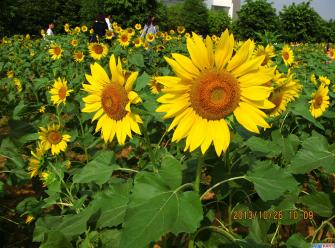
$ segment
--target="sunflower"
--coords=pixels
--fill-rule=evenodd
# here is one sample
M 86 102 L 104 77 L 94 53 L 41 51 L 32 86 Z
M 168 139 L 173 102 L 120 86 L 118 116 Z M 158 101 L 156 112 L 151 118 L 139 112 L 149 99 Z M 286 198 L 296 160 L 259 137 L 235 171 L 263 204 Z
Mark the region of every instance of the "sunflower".
M 302 87 L 294 78 L 294 74 L 289 70 L 287 75 L 282 74 L 277 71 L 273 81 L 273 86 L 274 90 L 271 94 L 269 100 L 276 106 L 272 109 L 266 110 L 266 114 L 267 112 L 271 117 L 275 117 L 280 115 L 280 114 L 286 110 L 288 103 L 292 102 L 294 100 L 298 97 Z
M 60 127 L 59 125 L 52 124 L 54 125 L 50 125 L 46 128 L 42 127 L 40 127 L 39 137 L 41 145 L 45 151 L 47 151 L 51 148 L 52 155 L 58 154 L 62 151 L 65 151 L 67 147 L 67 142 L 69 142 L 71 138 L 71 136 L 66 134 L 63 134 L 59 131 Z
M 145 50 L 148 50 L 149 49 L 149 45 L 147 41 L 145 41 L 142 45 Z
M 133 42 L 136 48 L 143 46 L 142 45 L 142 39 L 139 37 L 137 37 Z
M 78 40 L 76 39 L 72 39 L 70 42 L 70 44 L 74 47 L 78 46 Z
M 91 57 L 96 60 L 99 60 L 104 57 L 108 54 L 108 46 L 104 44 L 100 43 L 90 43 L 88 46 L 89 52 Z
M 159 52 L 165 49 L 166 48 L 162 45 L 158 45 L 155 47 L 155 51 L 158 52 Z
M 312 99 L 308 102 L 311 104 L 310 107 L 310 111 L 313 117 L 316 118 L 320 117 L 326 111 L 330 104 L 329 99 L 329 90 L 327 86 L 322 84 L 321 84 L 317 90 L 317 91 L 312 94 Z
M 149 34 L 146 34 L 146 41 L 151 42 L 153 42 L 155 39 L 155 35 L 151 33 L 147 33 Z
M 40 33 L 42 37 L 45 37 L 46 33 L 45 35 L 45 30 L 43 29 L 41 29 Z
M 123 30 L 120 26 L 116 26 L 114 29 L 115 33 L 119 33 L 118 34 L 122 32 Z
M 172 28 L 169 32 L 170 36 L 171 35 L 175 34 L 175 32 Z
M 70 26 L 67 22 L 64 26 L 64 30 L 67 34 L 70 30 Z
M 48 51 L 51 56 L 51 58 L 55 60 L 60 58 L 62 55 L 63 50 L 62 49 L 60 46 L 61 45 L 55 44 L 51 44 L 51 48 Z
M 160 93 L 162 89 L 162 85 L 154 78 L 156 77 L 152 77 L 150 81 L 149 82 L 150 89 L 153 94 L 158 94 Z
M 81 28 L 82 32 L 87 32 L 88 30 L 87 26 L 85 25 L 84 24 Z
M 255 53 L 255 56 L 259 56 L 264 55 L 265 57 L 263 62 L 262 63 L 263 66 L 269 65 L 273 64 L 272 63 L 271 57 L 272 59 L 275 55 L 274 48 L 273 46 L 268 44 L 266 47 L 259 45 Z
M 192 38 L 188 38 L 186 43 L 190 58 L 177 53 L 172 54 L 173 59 L 164 58 L 178 76 L 168 76 L 156 77 L 156 80 L 165 87 L 161 90 L 165 94 L 157 100 L 161 103 L 156 112 L 166 112 L 165 118 L 174 118 L 168 130 L 169 131 L 176 127 L 172 139 L 177 142 L 186 137 L 185 150 L 193 151 L 200 146 L 203 154 L 213 142 L 218 157 L 225 152 L 230 142 L 230 133 L 227 119 L 234 115 L 237 121 L 248 130 L 255 133 L 259 133 L 258 127 L 269 128 L 269 124 L 265 121 L 266 115 L 261 109 L 273 108 L 273 104 L 267 101 L 273 87 L 264 85 L 274 77 L 274 69 L 265 67 L 261 66 L 265 56 L 260 56 L 256 58 L 251 58 L 250 53 L 252 44 L 251 40 L 246 41 L 239 51 L 233 55 L 234 37 L 226 30 L 219 39 L 217 46 L 213 49 L 213 42 L 209 36 L 204 40 L 193 32 Z
M 130 37 L 127 32 L 122 32 L 119 36 L 118 40 L 121 46 L 126 47 L 129 45 L 130 41 Z
M 17 91 L 20 92 L 22 91 L 22 84 L 20 79 L 16 78 L 14 78 L 13 81 L 15 85 Z
M 75 61 L 80 63 L 81 62 L 83 61 L 85 56 L 82 51 L 76 51 L 73 55 L 73 57 Z
M 317 85 L 317 80 L 315 74 L 311 74 L 310 78 L 311 82 L 315 85 Z
M 81 32 L 81 28 L 77 26 L 74 28 L 75 33 L 80 33 Z
M 27 215 L 25 218 L 25 222 L 26 224 L 30 224 L 35 218 L 35 217 L 31 215 Z
M 134 29 L 132 28 L 127 28 L 126 31 L 131 38 L 135 33 Z
M 138 24 L 134 24 L 136 25 L 134 26 L 136 30 L 141 30 L 142 28 L 141 24 L 137 23 Z
M 284 62 L 286 66 L 290 66 L 294 61 L 294 55 L 292 50 L 289 45 L 285 45 L 282 50 L 282 57 Z
M 54 80 L 54 84 L 52 90 L 51 88 L 49 92 L 51 95 L 51 99 L 53 103 L 53 104 L 58 105 L 63 102 L 65 105 L 66 100 L 66 97 L 70 95 L 70 91 L 71 92 L 74 90 L 69 90 L 67 86 L 67 81 L 64 79 L 59 78 Z
M 7 78 L 13 78 L 14 76 L 14 71 L 13 70 L 9 70 L 6 72 Z
M 37 176 L 39 172 L 39 170 L 43 162 L 43 156 L 45 152 L 44 148 L 43 147 L 39 142 L 35 152 L 31 151 L 32 158 L 29 158 L 28 169 L 28 171 L 30 175 L 31 178 Z
M 326 76 L 321 76 L 319 77 L 319 81 L 320 81 L 322 85 L 327 86 L 329 86 L 330 82 L 330 78 L 329 80 Z
M 184 37 L 187 39 L 188 38 L 190 38 L 190 33 L 185 33 Z M 167 38 L 166 40 L 168 40 Z
M 42 105 L 42 107 L 41 105 L 38 111 L 41 113 L 45 113 L 46 105 Z
M 120 57 L 116 63 L 116 58 L 112 55 L 109 62 L 110 70 L 112 75 L 110 79 L 106 72 L 99 64 L 95 63 L 91 66 L 91 75 L 86 74 L 86 78 L 89 83 L 83 85 L 84 90 L 90 94 L 83 98 L 85 105 L 81 112 L 95 112 L 92 121 L 97 120 L 96 132 L 100 131 L 105 142 L 110 142 L 114 139 L 115 135 L 119 144 L 124 145 L 127 136 L 132 137 L 132 131 L 138 134 L 141 134 L 138 123 L 142 123 L 140 116 L 132 112 L 129 105 L 139 103 L 143 100 L 131 89 L 138 75 L 138 72 L 127 73 L 122 68 Z
M 114 37 L 114 33 L 110 30 L 106 30 L 105 37 L 106 35 L 106 39 L 110 40 Z
M 177 27 L 177 31 L 179 34 L 183 34 L 185 31 L 185 27 L 183 26 L 179 26 Z
M 92 27 L 89 32 L 90 34 L 94 34 L 94 29 Z
M 113 29 L 116 29 L 114 28 L 118 27 L 118 23 L 114 21 L 112 24 Z
M 328 52 L 327 53 L 328 57 L 332 60 L 335 60 L 335 48 L 330 48 Z

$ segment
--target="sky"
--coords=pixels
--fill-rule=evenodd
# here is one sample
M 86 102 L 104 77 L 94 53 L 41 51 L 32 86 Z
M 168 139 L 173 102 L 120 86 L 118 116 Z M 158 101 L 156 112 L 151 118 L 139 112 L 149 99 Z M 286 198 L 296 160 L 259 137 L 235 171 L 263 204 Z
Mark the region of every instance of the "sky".
M 313 0 L 311 4 L 311 8 L 312 6 L 320 15 L 323 19 L 327 20 L 331 19 L 335 19 L 335 0 Z M 268 2 L 273 2 L 273 6 L 279 11 L 282 9 L 284 5 L 289 5 L 294 2 L 297 4 L 305 1 L 303 0 L 268 0 Z M 245 0 L 241 0 L 241 4 L 242 4 L 246 1 Z

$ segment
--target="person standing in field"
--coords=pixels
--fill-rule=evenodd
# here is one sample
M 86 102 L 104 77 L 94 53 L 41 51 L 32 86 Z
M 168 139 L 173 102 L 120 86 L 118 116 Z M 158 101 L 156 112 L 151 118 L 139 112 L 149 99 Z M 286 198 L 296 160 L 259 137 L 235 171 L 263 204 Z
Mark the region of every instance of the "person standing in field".
M 105 17 L 105 21 L 108 27 L 108 30 L 113 31 L 111 23 L 111 15 L 109 14 Z
M 148 20 L 144 27 L 143 32 L 142 30 L 141 38 L 145 37 L 146 34 L 153 34 L 155 35 L 158 31 L 158 27 L 156 25 L 155 21 L 155 17 L 152 15 L 151 14 L 148 18 Z
M 105 36 L 106 30 L 108 30 L 108 27 L 103 14 L 99 14 L 96 19 L 93 25 L 93 35 L 91 36 L 89 41 L 92 42 L 96 42 L 101 38 Z
M 48 28 L 46 34 L 47 35 L 49 36 L 54 35 L 53 31 L 52 30 L 54 27 L 54 23 L 49 23 Z

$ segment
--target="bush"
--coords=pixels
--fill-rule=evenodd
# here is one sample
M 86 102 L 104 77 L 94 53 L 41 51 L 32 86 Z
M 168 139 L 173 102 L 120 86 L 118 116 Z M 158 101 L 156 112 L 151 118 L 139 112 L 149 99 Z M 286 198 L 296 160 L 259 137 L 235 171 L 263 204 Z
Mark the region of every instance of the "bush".
M 310 2 L 304 2 L 296 5 L 295 3 L 288 6 L 284 6 L 283 10 L 279 14 L 283 31 L 283 36 L 286 41 L 313 42 L 314 42 L 321 38 L 322 34 L 322 20 L 318 13 L 310 6 Z
M 262 33 L 268 31 L 273 32 L 278 31 L 279 24 L 278 17 L 276 14 L 276 10 L 272 6 L 267 0 L 247 0 L 245 4 L 241 6 L 241 8 L 238 14 L 238 19 L 236 23 L 237 27 L 236 31 L 238 36 L 243 39 L 251 38 L 256 39 L 258 38 L 255 32 Z
M 193 31 L 201 34 L 204 35 L 208 33 L 208 11 L 202 0 L 185 0 L 184 2 L 182 15 L 185 27 L 187 31 Z
M 211 10 L 213 11 L 209 11 L 208 21 L 209 27 L 209 33 L 211 34 L 215 34 L 219 35 L 220 34 L 226 29 L 231 27 L 231 19 L 226 12 L 227 11 L 219 11 Z
M 179 3 L 177 4 L 171 5 L 167 7 L 167 14 L 166 19 L 160 26 L 163 30 L 175 29 L 177 26 L 184 25 L 184 21 L 182 17 L 183 15 L 183 4 Z

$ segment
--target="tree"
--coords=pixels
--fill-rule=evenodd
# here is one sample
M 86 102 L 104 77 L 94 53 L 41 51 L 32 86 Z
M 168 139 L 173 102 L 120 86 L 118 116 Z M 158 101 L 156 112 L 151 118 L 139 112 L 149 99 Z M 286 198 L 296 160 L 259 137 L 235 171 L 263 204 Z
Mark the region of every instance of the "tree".
M 255 32 L 262 33 L 268 31 L 273 32 L 278 31 L 279 25 L 279 21 L 276 12 L 275 8 L 266 0 L 247 0 L 245 4 L 243 4 L 238 14 L 238 19 L 236 23 L 237 28 L 236 30 L 237 34 L 240 38 L 245 39 L 251 38 L 256 39 L 258 38 Z
M 226 28 L 230 29 L 231 25 L 231 19 L 229 16 L 226 11 L 222 11 L 212 10 L 213 11 L 209 11 L 208 24 L 209 22 L 209 33 L 211 34 L 215 34 L 220 35 Z
M 318 13 L 310 6 L 310 1 L 297 4 L 294 3 L 288 6 L 284 6 L 283 10 L 281 11 L 279 15 L 285 40 L 289 41 L 312 42 L 318 40 L 318 37 L 321 37 L 322 19 Z
M 206 7 L 203 2 L 204 1 L 198 0 L 186 0 L 184 1 L 183 10 L 183 18 L 185 27 L 187 31 L 194 31 L 200 33 L 204 35 L 208 33 L 208 11 Z

